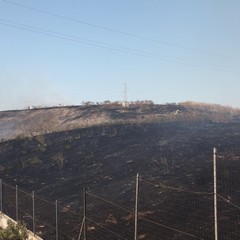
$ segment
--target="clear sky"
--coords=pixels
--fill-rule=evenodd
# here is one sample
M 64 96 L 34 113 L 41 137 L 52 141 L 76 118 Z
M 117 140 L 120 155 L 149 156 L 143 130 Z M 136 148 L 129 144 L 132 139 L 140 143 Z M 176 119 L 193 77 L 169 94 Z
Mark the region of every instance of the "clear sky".
M 240 0 L 234 0 L 0 0 L 0 110 L 13 109 L 19 109 L 33 105 L 49 106 L 53 104 L 72 104 L 77 105 L 85 101 L 101 102 L 105 100 L 122 100 L 124 95 L 124 82 L 127 82 L 128 100 L 152 100 L 157 103 L 192 101 L 215 103 L 240 107 Z

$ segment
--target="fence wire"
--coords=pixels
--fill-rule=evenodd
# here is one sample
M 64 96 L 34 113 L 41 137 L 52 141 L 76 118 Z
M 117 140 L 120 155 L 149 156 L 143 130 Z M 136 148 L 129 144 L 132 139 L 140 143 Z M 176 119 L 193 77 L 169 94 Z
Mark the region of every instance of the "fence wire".
M 28 228 L 44 239 L 73 240 L 75 239 L 80 240 L 84 239 L 82 233 L 84 229 L 88 240 L 129 240 L 134 239 L 135 225 L 135 214 L 136 180 L 134 179 L 128 182 L 110 183 L 106 186 L 101 187 L 90 190 L 86 190 L 85 197 L 86 214 L 84 216 L 84 208 L 82 205 L 77 212 L 72 210 L 68 205 L 62 206 L 61 203 L 51 202 L 40 196 L 24 190 L 14 187 L 3 182 L 1 192 L 2 211 L 7 215 L 13 219 L 25 222 Z M 137 206 L 137 239 L 140 240 L 210 240 L 214 239 L 214 195 L 212 190 L 213 180 L 209 182 L 208 192 L 202 192 L 185 189 L 182 187 L 169 186 L 158 180 L 150 180 L 140 177 L 139 180 Z M 218 233 L 219 235 L 218 240 L 240 240 L 240 178 L 235 177 L 239 175 L 240 169 L 240 152 L 239 155 L 223 156 L 218 155 L 217 168 L 217 185 Z M 83 196 L 79 196 L 79 201 L 82 203 Z
M 240 183 L 239 173 L 240 171 L 240 153 L 238 149 L 238 151 L 231 149 L 226 150 L 222 153 L 220 152 L 217 157 L 217 172 L 218 204 L 218 222 L 219 240 L 240 240 L 240 187 L 239 189 Z
M 88 190 L 86 195 L 87 205 L 87 232 L 89 239 L 93 239 L 97 235 L 101 239 L 124 240 L 128 240 L 133 239 L 134 229 L 134 217 L 133 213 L 134 207 L 134 182 L 128 182 L 130 183 L 119 186 L 112 186 L 107 188 L 103 191 L 98 191 L 100 189 Z M 112 188 L 119 189 L 118 199 L 111 191 Z M 124 202 L 126 203 L 127 200 L 129 202 L 128 206 L 125 206 Z
M 213 214 L 212 205 L 213 207 L 213 195 L 208 193 L 194 192 L 168 186 L 162 184 L 154 183 L 141 179 L 139 189 L 139 234 L 147 239 L 159 239 L 158 233 L 164 239 L 168 240 L 173 239 L 185 239 L 189 240 L 198 239 L 206 239 L 204 240 L 212 239 L 213 234 L 212 230 L 213 222 L 212 218 Z

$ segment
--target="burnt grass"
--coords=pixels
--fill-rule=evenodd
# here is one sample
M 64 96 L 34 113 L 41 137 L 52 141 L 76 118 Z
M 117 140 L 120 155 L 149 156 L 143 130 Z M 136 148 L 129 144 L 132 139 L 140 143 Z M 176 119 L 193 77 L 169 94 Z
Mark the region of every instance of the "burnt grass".
M 214 234 L 213 225 L 213 195 L 199 196 L 191 192 L 213 192 L 213 182 L 212 151 L 215 146 L 218 151 L 218 193 L 239 205 L 240 201 L 239 175 L 240 169 L 240 123 L 216 123 L 204 121 L 196 122 L 177 122 L 101 126 L 54 133 L 34 137 L 22 138 L 6 141 L 0 143 L 0 171 L 2 180 L 7 183 L 29 191 L 35 190 L 36 193 L 51 201 L 58 199 L 62 206 L 68 206 L 69 209 L 82 213 L 82 195 L 83 188 L 88 188 L 88 213 L 90 218 L 88 235 L 93 239 L 122 239 L 103 229 L 107 228 L 128 239 L 133 238 L 133 217 L 128 211 L 134 210 L 134 191 L 136 174 L 140 173 L 139 206 L 140 216 L 173 228 L 181 230 L 181 232 L 172 231 L 162 226 L 156 226 L 139 218 L 139 239 L 195 239 L 191 236 L 182 234 L 183 231 L 199 237 L 196 239 L 212 239 Z M 239 225 L 240 217 L 240 211 L 219 200 L 220 218 L 219 239 L 238 240 L 240 235 Z M 96 200 L 95 195 L 114 203 L 123 207 L 126 211 L 105 203 Z M 186 189 L 190 192 L 184 192 L 160 188 L 159 183 L 176 188 Z M 48 239 L 52 239 L 46 233 L 42 234 Z M 95 228 L 89 228 L 95 224 Z M 74 236 L 77 238 L 77 230 Z

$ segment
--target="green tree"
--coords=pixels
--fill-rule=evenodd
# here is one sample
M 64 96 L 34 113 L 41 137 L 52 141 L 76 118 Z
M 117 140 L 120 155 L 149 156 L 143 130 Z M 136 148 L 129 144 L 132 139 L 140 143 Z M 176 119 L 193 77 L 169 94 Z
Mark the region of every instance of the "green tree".
M 12 221 L 8 221 L 8 225 L 6 229 L 0 229 L 0 240 L 26 240 L 28 238 L 27 229 L 25 224 L 21 223 L 14 224 Z

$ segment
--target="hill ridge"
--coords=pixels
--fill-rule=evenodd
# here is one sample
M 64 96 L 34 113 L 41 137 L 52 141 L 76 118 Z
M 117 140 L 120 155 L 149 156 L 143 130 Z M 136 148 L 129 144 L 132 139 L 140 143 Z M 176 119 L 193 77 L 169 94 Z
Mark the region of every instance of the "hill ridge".
M 184 102 L 177 104 L 173 103 L 169 104 L 135 103 L 126 108 L 119 104 L 113 103 L 98 105 L 89 105 L 71 106 L 57 107 L 39 108 L 20 110 L 4 111 L 0 112 L 0 141 L 22 137 L 34 136 L 54 132 L 70 130 L 81 128 L 86 128 L 94 126 L 125 124 L 138 124 L 174 121 L 196 122 L 197 121 L 224 122 L 240 122 L 240 110 L 225 106 L 214 104 L 210 104 L 191 102 Z

